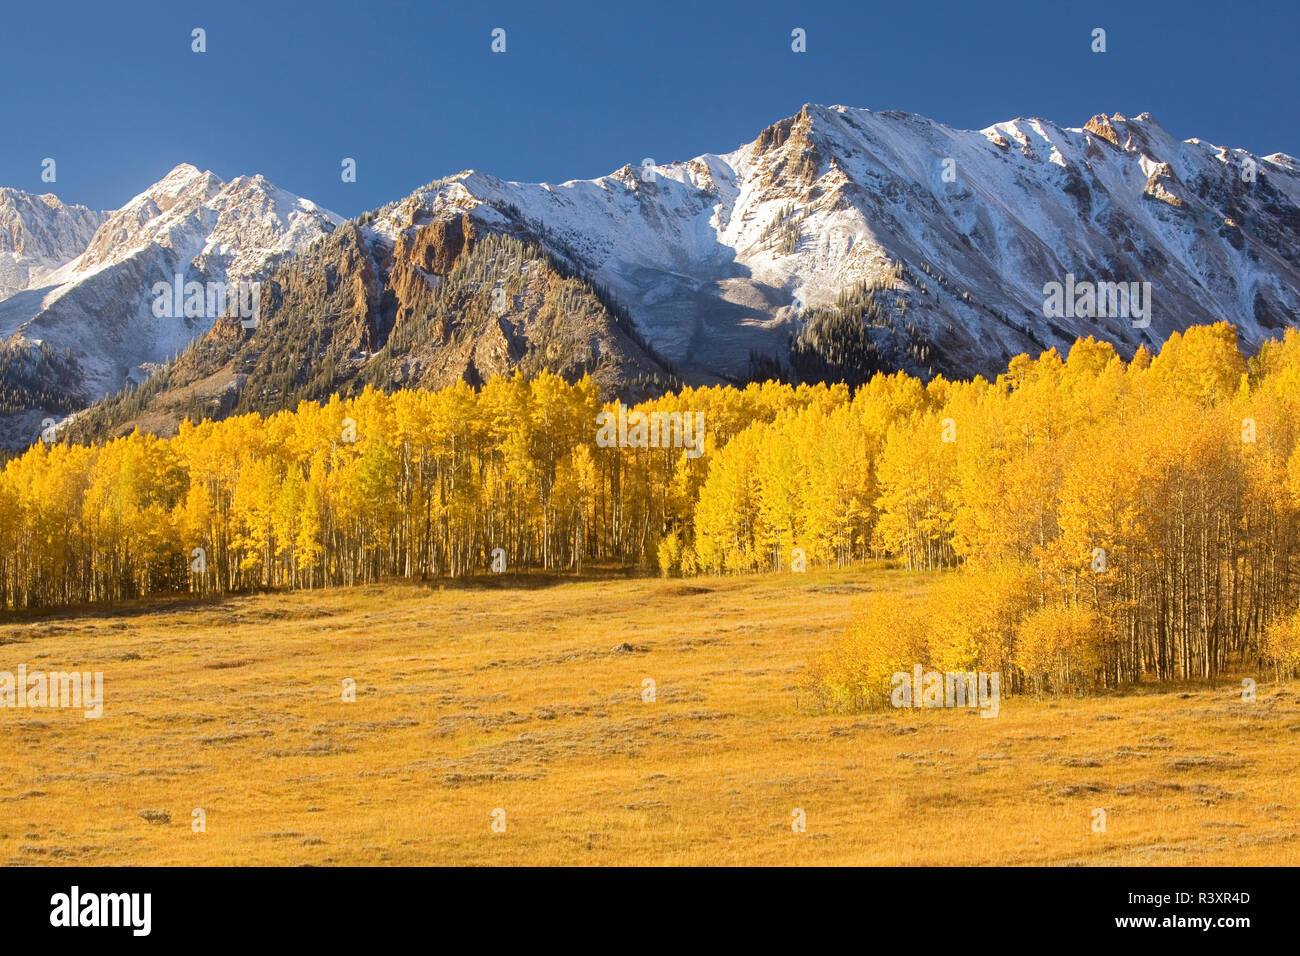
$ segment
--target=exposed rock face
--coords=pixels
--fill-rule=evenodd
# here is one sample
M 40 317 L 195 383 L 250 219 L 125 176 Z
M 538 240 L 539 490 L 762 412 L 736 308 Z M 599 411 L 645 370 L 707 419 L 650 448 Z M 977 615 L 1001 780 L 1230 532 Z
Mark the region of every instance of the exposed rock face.
M 637 398 L 676 384 L 671 372 L 640 342 L 629 321 L 582 279 L 570 275 L 537 245 L 486 229 L 459 211 L 431 221 L 414 209 L 406 227 L 389 236 L 347 222 L 324 240 L 275 269 L 262 283 L 261 320 L 255 329 L 243 329 L 235 319 L 224 319 L 145 384 L 146 399 L 128 395 L 99 405 L 73 423 L 69 433 L 82 440 L 127 432 L 135 427 L 170 433 L 184 417 L 220 417 L 236 412 L 269 412 L 339 393 L 352 395 L 367 385 L 383 388 L 439 388 L 461 380 L 477 386 L 496 376 L 551 370 L 573 381 L 589 373 L 606 394 Z
M 444 221 L 432 223 L 417 231 L 415 241 L 407 257 L 418 264 L 425 272 L 440 275 L 449 273 L 469 244 L 473 241 L 476 231 L 473 221 L 468 213 L 463 212 L 458 218 L 454 216 Z
M 436 278 L 450 273 L 477 233 L 474 224 L 467 212 L 415 227 L 401 234 L 394 248 L 388 285 L 397 301 L 395 324 L 399 326 L 413 314 L 430 301 Z
M 1118 134 L 1111 122 L 1104 114 L 1097 114 L 1084 125 L 1083 129 L 1116 146 L 1120 146 Z M 1123 117 L 1116 113 L 1116 120 L 1123 122 Z
M 812 135 L 813 119 L 806 105 L 797 115 L 773 125 L 763 132 L 755 143 L 755 152 L 760 155 L 770 155 L 775 159 L 765 170 L 761 181 L 767 186 L 778 186 L 783 189 L 810 187 L 821 172 L 822 156 Z
M 1167 203 L 1176 208 L 1182 208 L 1186 205 L 1170 188 L 1176 185 L 1176 178 L 1172 168 L 1169 163 L 1155 163 L 1151 168 L 1144 191 L 1144 196 Z

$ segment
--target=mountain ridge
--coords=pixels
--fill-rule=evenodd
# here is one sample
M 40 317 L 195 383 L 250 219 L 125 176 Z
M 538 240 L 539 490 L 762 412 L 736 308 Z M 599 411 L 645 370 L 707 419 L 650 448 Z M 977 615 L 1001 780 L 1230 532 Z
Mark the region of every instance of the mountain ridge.
M 1170 136 L 1151 115 L 1096 114 L 1080 127 L 1064 127 L 1040 118 L 1016 118 L 979 130 L 957 130 L 916 114 L 808 104 L 733 150 L 666 164 L 626 165 L 605 176 L 556 184 L 511 182 L 471 169 L 440 179 L 354 219 L 357 253 L 316 265 L 352 276 L 365 319 L 352 327 L 348 356 L 273 354 L 294 347 L 263 330 L 218 335 L 225 349 L 207 348 L 209 376 L 217 358 L 298 368 L 280 391 L 250 381 L 263 394 L 301 395 L 308 379 L 322 388 L 365 380 L 384 387 L 473 378 L 536 366 L 539 315 L 555 305 L 536 285 L 531 307 L 514 300 L 487 323 L 493 291 L 523 281 L 513 271 L 534 247 L 540 272 L 582 283 L 586 317 L 561 329 L 543 366 L 571 373 L 602 367 L 602 388 L 613 393 L 633 381 L 744 382 L 756 373 L 856 381 L 878 369 L 954 377 L 992 373 L 1016 353 L 1039 351 L 1094 334 L 1129 355 L 1191 325 L 1230 320 L 1249 347 L 1293 324 L 1300 313 L 1300 162 L 1281 152 L 1266 156 Z M 1126 316 L 1046 309 L 1049 283 L 1100 282 L 1148 283 L 1153 303 L 1148 323 Z M 464 249 L 490 235 L 522 243 L 457 288 L 461 306 L 428 298 L 453 272 Z M 432 336 L 412 362 L 387 345 L 405 319 Z M 294 267 L 266 258 L 262 271 L 273 279 L 262 313 L 273 324 L 283 306 L 274 273 Z M 334 338 L 320 323 L 304 325 L 303 299 L 288 317 L 310 341 Z M 477 316 L 463 323 L 446 318 L 454 307 Z M 249 386 L 249 377 L 229 379 L 236 392 Z
M 127 383 L 141 381 L 210 328 L 219 315 L 204 311 L 178 316 L 157 307 L 160 284 L 195 283 L 202 287 L 257 281 L 272 262 L 292 254 L 332 231 L 342 219 L 315 204 L 276 187 L 260 176 L 239 177 L 228 182 L 188 164 L 181 164 L 119 209 L 106 214 L 77 256 L 40 275 L 40 281 L 0 301 L 0 440 L 10 445 L 34 441 L 47 417 L 58 418 L 110 395 Z M 29 383 L 42 383 L 36 392 Z

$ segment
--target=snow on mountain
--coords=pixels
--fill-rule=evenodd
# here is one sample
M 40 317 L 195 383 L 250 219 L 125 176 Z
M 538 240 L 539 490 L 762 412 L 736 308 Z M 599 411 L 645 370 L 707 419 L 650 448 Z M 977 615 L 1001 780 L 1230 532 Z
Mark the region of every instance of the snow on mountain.
M 383 242 L 417 222 L 469 210 L 488 227 L 529 230 L 625 304 L 652 345 L 691 379 L 743 375 L 751 352 L 782 357 L 805 309 L 832 304 L 840 293 L 863 281 L 877 287 L 894 331 L 878 330 L 884 355 L 895 336 L 894 361 L 913 370 L 966 374 L 995 371 L 1009 356 L 1095 334 L 1129 351 L 1141 342 L 1157 345 L 1172 331 L 1205 321 L 1232 320 L 1250 345 L 1300 316 L 1300 170 L 1292 156 L 1263 156 L 1169 136 L 1150 115 L 1095 117 L 1083 128 L 1064 128 L 1040 119 L 1018 119 L 978 131 L 960 131 L 910 113 L 809 105 L 732 152 L 663 165 L 625 167 L 608 176 L 553 185 L 507 182 L 472 170 L 440 181 L 379 212 L 369 228 Z M 1067 283 L 1067 273 L 1082 281 L 1151 282 L 1153 303 L 1149 325 L 1122 317 L 1044 315 L 1045 283 Z M 929 346 L 925 359 L 904 352 L 903 330 Z
M 333 230 L 342 218 L 275 186 L 260 175 L 239 177 L 225 184 L 211 172 L 204 172 L 184 163 L 108 217 L 80 257 L 50 278 L 57 282 L 75 282 L 109 266 L 117 265 L 152 247 L 171 249 L 200 273 L 219 272 L 232 278 L 256 276 L 275 255 L 300 249 Z
M 36 195 L 0 186 L 0 300 L 40 282 L 47 275 L 82 253 L 105 216 L 82 206 L 65 204 L 52 194 Z
M 210 173 L 183 164 L 104 220 L 75 256 L 0 303 L 0 340 L 4 340 L 6 363 L 0 374 L 22 365 L 15 373 L 31 379 L 51 354 L 68 355 L 76 371 L 60 370 L 59 392 L 86 405 L 121 388 L 130 380 L 143 380 L 153 366 L 167 360 L 208 329 L 219 316 L 206 309 L 198 315 L 157 316 L 155 287 L 181 274 L 183 283 L 224 283 L 230 287 L 259 278 L 275 259 L 303 248 L 331 232 L 342 220 L 336 215 L 273 185 L 261 176 L 239 177 L 227 183 Z M 53 410 L 43 407 L 32 410 L 37 417 Z M 25 348 L 31 357 L 20 363 Z
M 742 379 L 757 366 L 792 365 L 791 340 L 802 334 L 817 349 L 865 357 L 879 367 L 960 376 L 999 371 L 1010 357 L 1094 335 L 1130 352 L 1193 324 L 1229 320 L 1250 348 L 1300 316 L 1300 162 L 1282 153 L 1265 156 L 1168 135 L 1151 116 L 1096 115 L 1080 129 L 1018 118 L 977 131 L 956 130 L 912 113 L 808 105 L 731 152 L 662 165 L 626 166 L 605 177 L 554 184 L 511 183 L 473 170 L 442 179 L 360 219 L 359 246 L 321 269 L 351 282 L 377 342 L 391 331 L 393 305 L 377 289 L 406 303 L 423 284 L 437 288 L 443 239 L 501 232 L 540 242 L 562 267 L 603 288 L 628 311 L 644 338 L 690 384 Z M 150 290 L 177 274 L 202 283 L 280 274 L 275 262 L 334 230 L 339 218 L 254 176 L 228 182 L 182 165 L 104 221 L 78 257 L 66 261 L 68 242 L 23 240 L 28 286 L 0 302 L 0 415 L 76 408 L 143 376 L 210 327 L 215 317 L 157 318 Z M 1076 291 L 1094 282 L 1150 284 L 1150 317 L 1096 313 L 1071 300 L 1063 311 L 1050 307 L 1051 283 Z M 837 340 L 862 314 L 869 343 Z M 0 226 L 13 221 L 11 192 L 3 192 Z M 71 224 L 21 234 L 73 236 Z M 447 365 L 431 354 L 421 368 Z M 526 338 L 526 321 L 510 334 Z M 295 298 L 297 314 L 313 310 Z M 76 222 L 94 214 L 67 212 Z

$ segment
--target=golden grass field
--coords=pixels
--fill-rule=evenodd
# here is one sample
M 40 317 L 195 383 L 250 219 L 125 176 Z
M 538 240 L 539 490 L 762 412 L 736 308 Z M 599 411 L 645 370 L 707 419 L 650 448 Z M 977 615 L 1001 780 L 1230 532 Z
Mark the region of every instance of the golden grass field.
M 927 579 L 884 568 L 852 571 L 718 579 L 495 580 L 452 585 L 391 585 L 0 620 L 0 670 L 77 668 L 104 671 L 104 717 L 87 721 L 79 710 L 0 710 L 0 863 L 45 865 L 194 864 L 884 864 L 1294 864 L 1300 861 L 1300 684 L 1276 685 L 1260 674 L 1257 702 L 1242 702 L 1239 676 L 1210 685 L 1147 688 L 1087 700 L 1005 697 L 995 720 L 953 710 L 834 715 L 801 711 L 796 688 L 810 660 L 884 589 L 924 587 Z M 1106 833 L 1092 832 L 1093 808 L 1108 811 Z M 206 833 L 191 832 L 192 809 L 206 812 Z M 356 680 L 356 702 L 342 701 L 343 678 Z M 806 811 L 806 833 L 790 827 L 795 807 Z M 505 832 L 492 832 L 492 813 L 505 810 Z M 646 677 L 656 683 L 656 701 L 641 699 Z

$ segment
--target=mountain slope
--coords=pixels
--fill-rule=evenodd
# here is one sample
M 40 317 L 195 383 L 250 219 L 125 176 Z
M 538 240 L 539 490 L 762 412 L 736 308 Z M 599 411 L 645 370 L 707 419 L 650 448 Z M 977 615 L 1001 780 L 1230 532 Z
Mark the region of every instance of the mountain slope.
M 54 194 L 35 195 L 0 186 L 0 300 L 25 290 L 82 253 L 105 216 L 81 206 L 64 204 Z
M 184 164 L 105 219 L 78 257 L 42 277 L 40 284 L 0 301 L 0 381 L 6 397 L 0 416 L 0 440 L 21 443 L 32 441 L 44 416 L 60 417 L 121 388 L 127 381 L 140 381 L 210 327 L 224 310 L 210 307 L 205 296 L 197 315 L 158 307 L 160 297 L 170 306 L 173 296 L 157 292 L 159 284 L 173 285 L 178 274 L 185 290 L 192 283 L 221 283 L 237 288 L 240 281 L 256 281 L 273 262 L 329 234 L 340 220 L 335 215 L 270 184 L 261 176 L 241 177 L 226 183 L 211 173 Z M 34 378 L 45 384 L 39 395 L 21 384 Z
M 658 387 L 676 376 L 688 384 L 743 381 L 757 372 L 857 382 L 879 369 L 960 376 L 995 372 L 1012 356 L 1098 335 L 1127 353 L 1193 324 L 1229 320 L 1250 348 L 1300 316 L 1300 169 L 1289 155 L 1260 156 L 1169 136 L 1151 117 L 1097 116 L 1078 129 L 1022 118 L 977 131 L 960 131 L 912 114 L 809 105 L 736 150 L 667 165 L 627 166 L 607 176 L 555 185 L 515 183 L 470 170 L 438 181 L 361 218 L 310 257 L 275 268 L 263 297 L 265 326 L 250 332 L 224 322 L 142 392 L 119 398 L 91 432 L 142 421 L 172 428 L 183 408 L 203 414 L 277 407 L 366 384 L 430 386 L 546 367 L 570 376 L 592 370 L 606 393 Z M 1073 281 L 1148 284 L 1149 320 L 1047 309 L 1049 284 Z
M 880 336 L 888 358 L 898 366 L 958 374 L 992 370 L 1017 351 L 1067 343 L 1080 334 L 1098 334 L 1130 349 L 1201 321 L 1229 319 L 1251 344 L 1300 315 L 1300 169 L 1288 155 L 1259 156 L 1168 136 L 1152 117 L 1095 117 L 1082 129 L 1066 129 L 1041 120 L 1015 120 L 980 131 L 959 131 L 911 114 L 810 105 L 731 153 L 649 168 L 626 167 L 601 179 L 552 185 L 512 183 L 471 171 L 434 184 L 411 199 L 433 210 L 468 207 L 488 224 L 506 218 L 531 229 L 627 306 L 651 343 L 690 378 L 742 374 L 752 349 L 782 357 L 803 312 L 827 305 L 861 282 L 877 287 L 896 328 Z M 1067 272 L 1083 279 L 1151 282 L 1154 307 L 1149 329 L 1125 321 L 1048 319 L 1043 313 L 1045 283 L 1066 281 Z M 931 346 L 927 363 L 909 359 L 908 350 L 919 338 Z
M 513 235 L 479 231 L 467 214 L 429 222 L 411 222 L 393 243 L 355 223 L 343 224 L 328 238 L 271 271 L 262 284 L 262 321 L 252 330 L 227 317 L 137 389 L 128 389 L 75 418 L 67 433 L 77 439 L 96 439 L 140 428 L 170 434 L 183 418 L 219 418 L 233 413 L 270 412 L 338 394 L 354 395 L 367 385 L 387 390 L 405 387 L 439 388 L 460 380 L 476 385 L 496 376 L 549 370 L 573 381 L 589 373 L 605 393 L 639 398 L 677 385 L 676 376 L 640 339 L 627 316 L 600 291 L 573 274 L 537 244 Z

